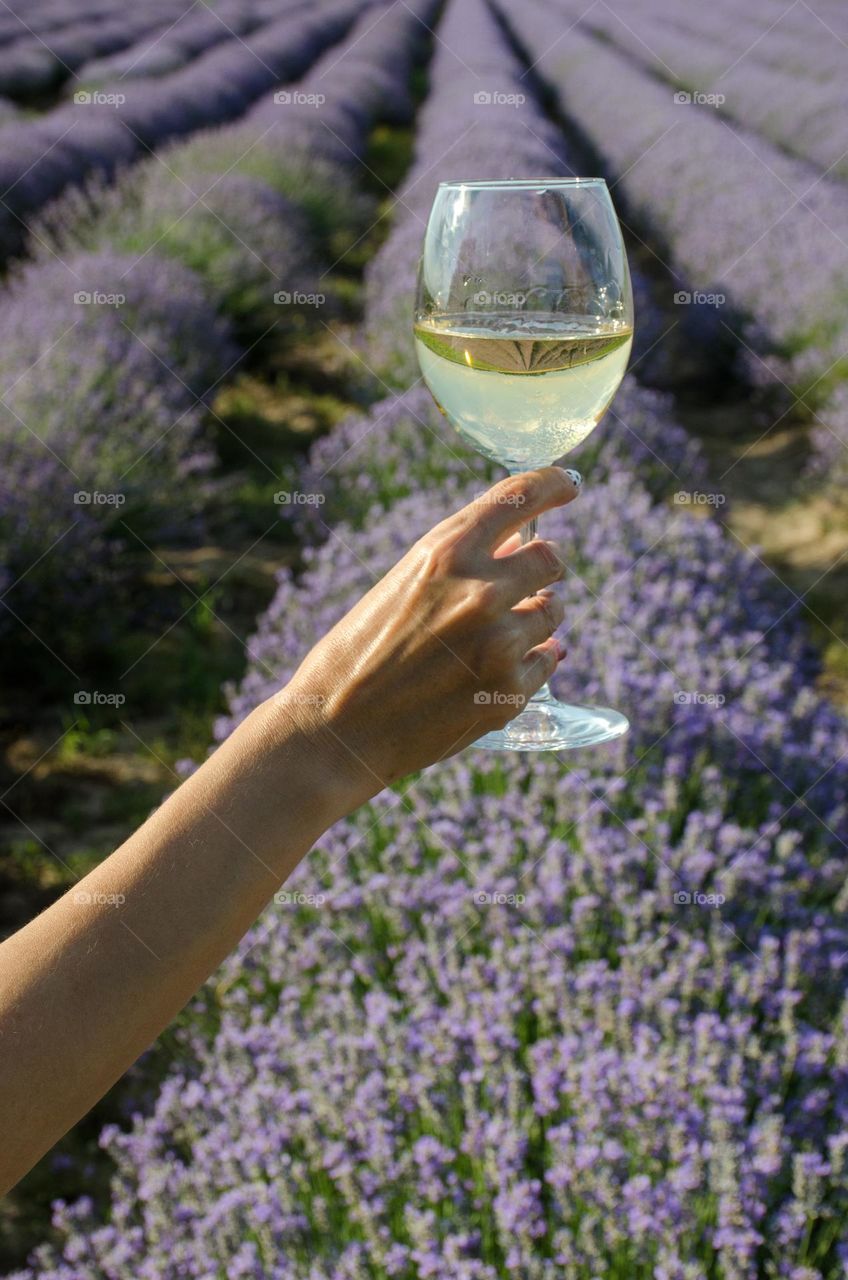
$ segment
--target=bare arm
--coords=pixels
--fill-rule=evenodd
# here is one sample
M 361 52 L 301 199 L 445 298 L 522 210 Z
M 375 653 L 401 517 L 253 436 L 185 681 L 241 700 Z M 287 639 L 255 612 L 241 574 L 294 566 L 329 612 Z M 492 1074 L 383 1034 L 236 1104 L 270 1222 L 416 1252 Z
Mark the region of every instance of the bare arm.
M 285 690 L 255 710 L 205 764 L 168 799 L 129 840 L 53 905 L 0 946 L 0 1193 L 5 1192 L 78 1120 L 155 1039 L 234 946 L 293 868 L 328 827 L 399 777 L 455 752 L 514 714 L 514 703 L 474 701 L 480 689 L 529 696 L 549 677 L 562 653 L 551 633 L 563 618 L 561 606 L 545 588 L 563 575 L 554 547 L 542 539 L 516 550 L 515 529 L 530 516 L 576 497 L 576 484 L 557 467 L 506 480 L 426 535 L 309 654 Z

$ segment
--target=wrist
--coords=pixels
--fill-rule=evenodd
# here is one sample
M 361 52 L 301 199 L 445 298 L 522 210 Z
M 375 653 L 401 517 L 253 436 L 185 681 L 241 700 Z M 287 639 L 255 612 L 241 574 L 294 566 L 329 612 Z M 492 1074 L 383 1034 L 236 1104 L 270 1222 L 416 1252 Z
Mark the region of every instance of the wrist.
M 335 733 L 325 717 L 322 705 L 286 696 L 286 689 L 260 704 L 244 724 L 262 745 L 262 752 L 278 789 L 281 803 L 296 806 L 308 829 L 313 830 L 312 843 L 331 825 L 357 808 L 379 789 L 378 779 L 369 790 L 363 766 Z

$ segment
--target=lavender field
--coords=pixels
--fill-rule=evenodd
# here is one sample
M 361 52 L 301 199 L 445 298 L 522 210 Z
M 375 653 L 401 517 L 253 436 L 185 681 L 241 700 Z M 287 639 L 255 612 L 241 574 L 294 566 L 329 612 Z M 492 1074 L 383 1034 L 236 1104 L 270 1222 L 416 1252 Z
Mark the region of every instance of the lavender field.
M 422 532 L 478 494 L 496 470 L 462 444 L 436 408 L 415 366 L 410 316 L 423 231 L 438 182 L 458 178 L 604 175 L 624 226 L 638 308 L 632 366 L 604 422 L 570 460 L 587 480 L 579 502 L 544 517 L 567 560 L 564 662 L 554 692 L 624 710 L 632 732 L 613 746 L 529 756 L 468 751 L 391 787 L 329 831 L 163 1040 L 13 1194 L 0 1218 L 0 1267 L 15 1280 L 271 1279 L 283 1280 L 837 1280 L 848 1272 L 848 504 L 848 18 L 838 0 L 612 4 L 551 0 L 221 0 L 217 3 L 9 0 L 0 13 L 0 636 L 4 650 L 0 884 L 6 934 L 99 860 L 259 704 L 286 683 L 306 653 Z

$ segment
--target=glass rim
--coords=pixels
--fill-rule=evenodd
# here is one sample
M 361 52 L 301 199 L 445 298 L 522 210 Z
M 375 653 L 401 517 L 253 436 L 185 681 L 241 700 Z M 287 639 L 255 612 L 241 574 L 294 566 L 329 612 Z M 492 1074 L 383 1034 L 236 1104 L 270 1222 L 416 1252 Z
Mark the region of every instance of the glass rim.
M 601 177 L 588 176 L 590 177 L 545 177 L 512 179 L 448 180 L 439 183 L 439 188 L 505 189 L 523 187 L 536 187 L 542 185 L 549 187 L 592 185 L 606 186 L 606 180 Z

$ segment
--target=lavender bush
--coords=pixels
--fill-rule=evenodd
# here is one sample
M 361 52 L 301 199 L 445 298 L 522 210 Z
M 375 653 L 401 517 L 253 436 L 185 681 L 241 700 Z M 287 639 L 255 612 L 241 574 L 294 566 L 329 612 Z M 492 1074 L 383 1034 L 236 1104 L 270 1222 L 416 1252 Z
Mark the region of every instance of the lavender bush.
M 0 320 L 0 353 L 6 421 L 1 436 L 35 452 L 53 450 L 69 464 L 69 480 L 80 480 L 77 486 L 113 490 L 121 483 L 130 494 L 138 487 L 140 507 L 158 490 L 171 501 L 182 491 L 183 476 L 198 469 L 196 458 L 200 411 L 206 394 L 237 354 L 199 281 L 191 273 L 150 254 L 143 260 L 100 253 L 32 266 L 19 275 Z M 136 504 L 128 497 L 124 513 Z
M 204 438 L 205 399 L 221 376 L 239 357 L 227 330 L 215 314 L 199 280 L 190 272 L 151 254 L 142 260 L 103 254 L 82 255 L 28 267 L 11 288 L 0 322 L 0 465 L 4 477 L 0 499 L 0 561 L 11 571 L 12 583 L 0 607 L 5 625 L 18 633 L 48 639 L 55 631 L 58 606 L 62 613 L 62 636 L 52 646 L 66 650 L 100 649 L 121 625 L 122 588 L 137 575 L 136 563 L 146 546 L 164 541 L 197 541 L 214 457 Z
M 46 38 L 67 28 L 79 25 L 81 19 L 80 7 L 68 0 L 9 0 L 0 17 L 0 42 L 4 45 L 10 41 L 39 36 Z M 83 21 L 109 17 L 125 11 L 121 7 L 120 0 L 86 0 Z M 163 24 L 168 18 L 175 19 L 180 12 L 179 0 L 151 0 L 146 9 L 149 15 L 155 15 Z
M 111 250 L 127 256 L 127 261 L 142 260 L 151 252 L 177 260 L 202 278 L 217 310 L 233 319 L 248 336 L 262 334 L 275 320 L 274 291 L 314 292 L 318 269 L 310 260 L 311 237 L 307 220 L 299 206 L 259 180 L 220 168 L 216 177 L 181 166 L 178 180 L 169 166 L 147 165 L 114 187 L 64 202 L 52 215 L 53 235 L 39 236 L 44 246 L 64 256 L 70 250 Z M 87 220 L 84 212 L 93 206 L 94 218 Z

